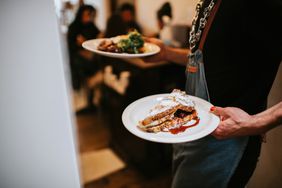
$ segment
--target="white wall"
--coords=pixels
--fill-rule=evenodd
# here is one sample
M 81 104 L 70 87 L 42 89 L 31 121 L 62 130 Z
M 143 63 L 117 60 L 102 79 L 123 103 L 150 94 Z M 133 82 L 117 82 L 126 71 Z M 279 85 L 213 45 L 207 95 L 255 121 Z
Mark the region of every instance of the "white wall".
M 1 0 L 0 6 L 0 91 L 0 188 L 76 188 L 80 187 L 79 173 L 76 153 L 74 127 L 70 110 L 70 102 L 68 94 L 68 85 L 65 72 L 68 72 L 64 67 L 64 54 L 61 48 L 60 38 L 53 0 L 44 0 L 40 1 L 34 0 L 25 1 L 11 0 Z
M 170 2 L 172 7 L 173 15 L 173 20 L 175 24 L 178 24 L 191 25 L 192 20 L 195 13 L 195 8 L 198 1 L 199 0 L 153 0 L 155 1 L 149 0 L 135 0 L 137 19 L 140 24 L 145 32 L 147 32 L 145 34 L 149 35 L 157 32 L 158 31 L 157 20 L 157 10 L 166 2 Z
M 255 172 L 249 184 L 248 188 L 281 188 L 282 186 L 282 146 L 281 148 L 282 142 L 282 125 L 270 131 L 267 135 L 267 143 L 264 143 L 262 146 L 261 156 Z M 279 70 L 277 74 L 276 79 L 271 90 L 268 100 L 268 106 L 272 106 L 278 102 L 282 101 L 282 64 L 281 62 Z

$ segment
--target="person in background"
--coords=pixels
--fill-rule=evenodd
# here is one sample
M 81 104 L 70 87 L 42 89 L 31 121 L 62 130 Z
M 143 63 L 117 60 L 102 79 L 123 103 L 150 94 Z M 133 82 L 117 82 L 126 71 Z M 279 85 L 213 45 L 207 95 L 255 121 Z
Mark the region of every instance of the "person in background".
M 118 14 L 113 14 L 107 21 L 106 28 L 104 36 L 106 38 L 114 37 L 119 35 L 123 35 L 127 34 L 128 30 L 126 23 L 123 21 L 122 17 Z
M 104 38 L 108 38 L 115 37 L 121 35 L 125 35 L 128 33 L 127 30 L 127 26 L 124 22 L 119 14 L 115 13 L 108 18 L 106 25 L 106 28 L 103 36 Z M 120 70 L 119 72 L 121 72 L 123 68 L 124 62 L 122 59 L 119 59 L 107 57 L 102 57 L 101 55 L 101 62 L 103 62 L 101 66 L 103 67 L 104 71 L 104 79 L 107 80 L 107 76 L 111 74 L 106 74 L 110 72 L 112 73 L 113 72 L 108 70 L 113 70 L 114 73 L 117 74 L 117 72 L 116 70 Z M 107 82 L 110 84 L 114 84 L 114 82 Z M 116 75 L 117 78 L 120 76 Z M 110 68 L 105 68 L 107 67 L 112 67 Z
M 159 30 L 160 30 L 158 35 L 156 36 L 159 38 L 167 45 L 176 47 L 180 47 L 180 43 L 175 40 L 174 39 L 172 28 L 172 17 L 173 19 L 171 3 L 167 2 L 163 4 L 157 12 L 157 18 Z
M 71 69 L 72 75 L 72 80 L 74 89 L 80 89 L 81 85 L 85 84 L 87 88 L 87 80 L 98 72 L 100 68 L 96 58 L 92 52 L 86 50 L 82 47 L 82 43 L 87 40 L 97 38 L 100 31 L 94 23 L 96 15 L 96 10 L 93 6 L 89 5 L 81 5 L 77 11 L 76 16 L 74 20 L 70 25 L 68 29 L 67 38 L 69 50 L 70 62 Z M 93 98 L 93 92 L 92 88 L 88 88 L 88 97 L 87 101 L 88 109 L 96 109 L 92 102 Z
M 222 107 L 234 106 L 242 109 L 250 114 L 256 114 L 266 109 L 267 98 L 282 58 L 282 45 L 281 28 L 276 24 L 281 22 L 282 16 L 281 8 L 282 4 L 277 0 L 273 0 L 262 3 L 256 1 L 232 0 L 222 0 L 220 5 L 216 3 L 221 1 L 209 0 L 200 0 L 197 5 L 195 17 L 190 35 L 190 49 L 180 49 L 167 46 L 161 41 L 156 39 L 148 39 L 147 42 L 151 42 L 159 45 L 161 49 L 160 53 L 154 56 L 147 58 L 146 62 L 153 62 L 163 60 L 171 61 L 182 64 L 186 64 L 187 60 L 187 54 L 198 52 L 201 37 L 207 21 L 207 17 L 214 7 L 219 7 L 212 23 L 200 55 L 203 59 L 205 71 L 204 73 L 211 103 Z M 173 161 L 174 174 L 172 188 L 192 188 L 205 187 L 210 188 L 214 187 L 221 188 L 244 188 L 252 175 L 255 169 L 258 158 L 260 154 L 261 142 L 261 136 L 254 133 L 256 135 L 238 137 L 229 139 L 219 140 L 210 135 L 196 141 L 178 144 L 174 144 Z M 240 112 L 241 115 L 248 118 L 246 114 Z M 261 30 L 262 23 L 265 29 Z
M 128 3 L 125 3 L 121 5 L 119 9 L 119 14 L 120 14 L 122 19 L 126 25 L 127 29 L 127 32 L 134 30 L 136 30 L 140 33 L 142 33 L 142 30 L 140 26 L 136 21 L 135 14 L 135 9 L 133 5 Z
M 164 22 L 164 17 L 167 16 L 171 21 L 172 17 L 172 10 L 171 6 L 169 2 L 167 2 L 163 4 L 157 12 L 157 19 L 158 27 L 160 31 L 164 28 L 165 23 Z M 160 38 L 158 35 L 157 38 Z
M 162 80 L 160 83 L 161 92 L 166 93 L 171 92 L 174 88 L 183 89 L 184 89 L 185 81 L 185 73 L 183 70 L 183 65 L 179 65 L 174 63 L 169 63 L 167 64 L 162 66 L 158 68 L 159 70 L 160 80 Z M 178 42 L 174 40 L 172 30 L 172 26 L 171 24 L 173 16 L 173 13 L 171 5 L 169 2 L 165 2 L 158 10 L 156 13 L 157 20 L 159 31 L 155 36 L 155 37 L 160 39 L 165 45 L 170 46 L 175 46 L 173 47 L 179 46 Z M 169 76 L 167 75 L 175 75 L 173 76 Z
M 228 107 L 224 108 L 220 107 L 212 107 L 210 111 L 221 117 L 221 121 L 219 125 L 216 130 L 212 133 L 216 138 L 220 139 L 224 139 L 242 136 L 256 135 L 263 134 L 272 129 L 282 124 L 282 101 L 272 107 L 260 113 L 254 115 L 250 115 L 246 112 L 241 109 L 233 107 Z

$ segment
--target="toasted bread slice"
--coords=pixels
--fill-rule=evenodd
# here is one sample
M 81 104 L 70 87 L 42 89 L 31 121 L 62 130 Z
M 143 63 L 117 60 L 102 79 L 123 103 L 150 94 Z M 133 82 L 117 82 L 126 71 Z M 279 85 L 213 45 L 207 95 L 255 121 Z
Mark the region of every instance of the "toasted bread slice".
M 166 110 L 162 111 L 159 113 L 149 116 L 142 121 L 141 120 L 141 124 L 145 126 L 149 125 L 153 122 L 157 120 L 157 121 L 174 113 L 180 108 L 180 105 L 176 105 L 176 106 L 169 108 Z M 161 110 L 161 106 L 159 109 L 160 110 Z M 158 108 L 158 106 L 156 107 Z
M 181 118 L 174 116 L 172 118 L 165 121 L 161 123 L 154 126 L 140 126 L 139 124 L 139 127 L 143 130 L 147 132 L 155 132 L 153 133 L 164 131 L 162 132 L 166 132 L 173 128 L 178 127 L 185 124 L 194 119 L 196 119 L 198 118 L 196 110 L 193 110 L 191 114 L 186 116 L 182 118 Z
M 143 130 L 147 132 L 152 132 L 169 131 L 169 129 L 177 127 L 182 125 L 194 119 L 198 119 L 197 114 L 194 103 L 185 92 L 178 90 L 173 90 L 173 92 L 166 97 L 161 100 L 158 104 L 151 109 L 147 117 L 139 122 L 138 127 Z

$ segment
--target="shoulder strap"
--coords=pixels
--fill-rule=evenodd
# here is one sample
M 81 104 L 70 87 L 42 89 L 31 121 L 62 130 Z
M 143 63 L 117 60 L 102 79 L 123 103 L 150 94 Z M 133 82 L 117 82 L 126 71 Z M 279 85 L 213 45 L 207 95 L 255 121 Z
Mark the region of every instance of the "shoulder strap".
M 221 3 L 221 0 L 217 0 L 217 1 L 211 12 L 205 27 L 203 31 L 202 38 L 201 36 L 199 47 L 200 50 L 203 50 L 204 44 L 210 28 L 212 24 L 217 11 L 218 11 L 218 9 Z

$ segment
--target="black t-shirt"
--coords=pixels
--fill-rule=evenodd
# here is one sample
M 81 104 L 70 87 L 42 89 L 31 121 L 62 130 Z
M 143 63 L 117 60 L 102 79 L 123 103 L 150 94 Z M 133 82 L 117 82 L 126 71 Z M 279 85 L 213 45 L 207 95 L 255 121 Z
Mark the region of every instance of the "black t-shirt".
M 239 107 L 252 114 L 257 113 L 265 109 L 268 94 L 270 90 L 278 69 L 282 55 L 282 33 L 281 29 L 282 11 L 282 1 L 278 0 L 259 1 L 251 0 L 222 0 L 221 4 L 206 39 L 203 51 L 206 77 L 212 104 L 220 106 L 234 106 Z
M 128 32 L 134 30 L 136 30 L 140 33 L 142 33 L 142 30 L 140 26 L 137 22 L 133 21 L 126 23 L 127 29 Z
M 70 55 L 76 55 L 79 50 L 83 49 L 82 46 L 77 44 L 77 37 L 78 35 L 82 35 L 86 40 L 95 39 L 100 32 L 96 25 L 94 23 L 82 24 L 74 22 L 69 26 L 68 32 L 68 36 L 67 37 L 69 49 Z

